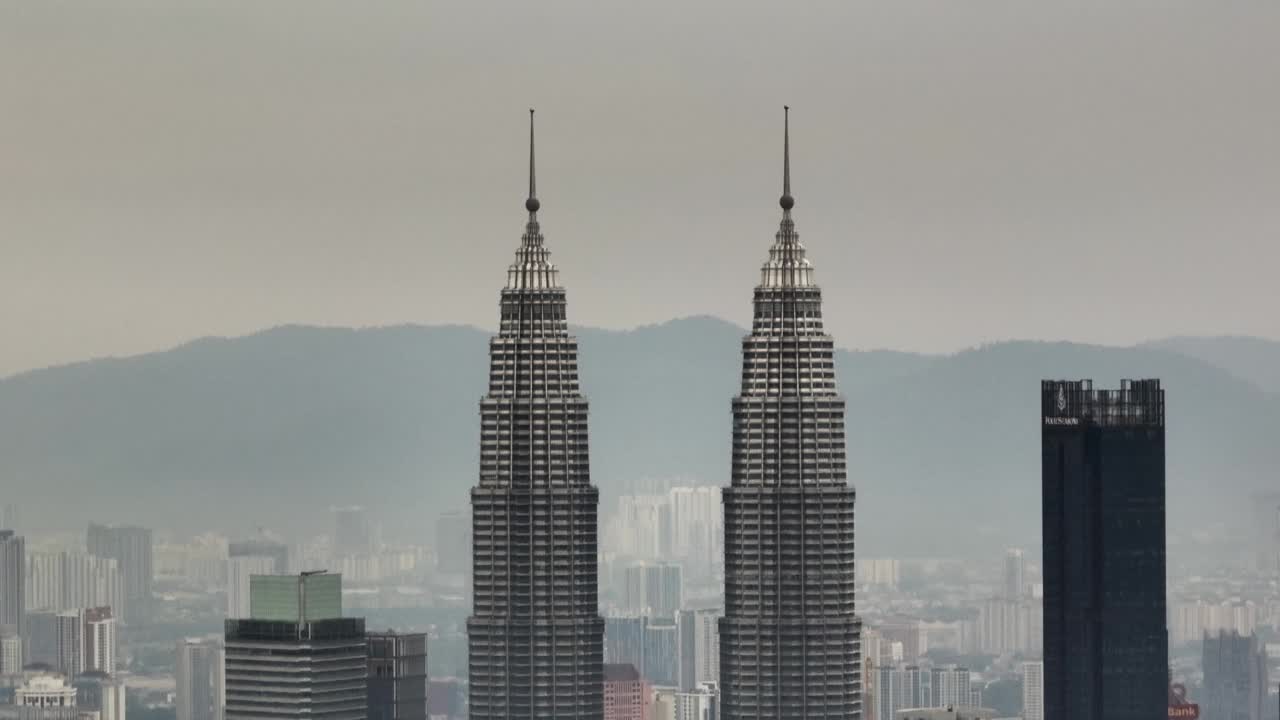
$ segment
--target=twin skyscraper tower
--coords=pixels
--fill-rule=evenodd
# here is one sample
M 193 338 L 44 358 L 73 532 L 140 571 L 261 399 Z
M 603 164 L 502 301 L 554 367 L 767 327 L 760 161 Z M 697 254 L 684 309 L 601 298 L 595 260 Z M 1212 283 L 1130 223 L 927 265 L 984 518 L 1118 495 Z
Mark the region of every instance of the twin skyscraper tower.
M 854 490 L 846 481 L 844 405 L 835 383 L 832 339 L 823 329 L 820 292 L 791 216 L 789 129 L 785 127 L 782 220 L 755 291 L 752 331 L 743 341 L 740 395 L 733 399 L 732 477 L 724 491 L 725 615 L 720 621 L 721 719 L 854 720 L 861 715 L 860 623 L 855 611 Z M 586 400 L 580 391 L 576 340 L 568 332 L 565 295 L 539 226 L 531 110 L 528 221 L 500 299 L 500 330 L 490 343 L 489 388 L 481 403 L 480 476 L 471 494 L 473 526 L 473 614 L 468 620 L 471 719 L 476 720 L 600 720 L 603 716 L 603 624 L 597 602 L 598 489 L 590 484 Z

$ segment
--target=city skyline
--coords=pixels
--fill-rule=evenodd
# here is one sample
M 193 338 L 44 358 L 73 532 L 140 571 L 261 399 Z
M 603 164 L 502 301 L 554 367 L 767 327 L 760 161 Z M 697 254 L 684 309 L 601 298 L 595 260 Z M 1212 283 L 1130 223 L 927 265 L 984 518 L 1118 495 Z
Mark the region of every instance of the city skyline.
M 338 0 L 66 2 L 0 7 L 0 95 L 15 102 L 0 118 L 0 308 L 0 499 L 0 720 L 562 720 L 1280 720 L 1280 320 L 1273 269 L 1280 261 L 1280 94 L 1272 93 L 1280 6 L 1219 8 L 1184 0 L 1154 6 L 903 3 L 868 0 L 798 9 L 757 0 L 605 6 L 585 0 L 491 6 L 394 0 L 364 8 Z

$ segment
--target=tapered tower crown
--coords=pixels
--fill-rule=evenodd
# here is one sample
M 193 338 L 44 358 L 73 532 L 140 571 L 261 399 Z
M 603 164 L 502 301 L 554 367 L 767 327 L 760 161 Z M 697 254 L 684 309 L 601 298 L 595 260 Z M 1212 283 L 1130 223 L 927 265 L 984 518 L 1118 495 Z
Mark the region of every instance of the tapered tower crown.
M 530 108 L 529 163 L 529 187 L 525 207 L 529 214 L 520 248 L 517 249 L 515 262 L 509 267 L 507 288 L 512 290 L 527 289 L 551 289 L 559 286 L 558 272 L 555 266 L 549 262 L 550 251 L 544 247 L 544 240 L 536 214 L 540 207 L 540 202 L 536 195 L 536 181 L 534 119 L 534 110 Z
M 775 243 L 770 250 L 770 257 L 762 269 L 761 287 L 815 287 L 812 264 L 807 258 L 804 246 L 800 243 L 791 214 L 795 201 L 791 193 L 790 179 L 789 126 L 789 106 L 784 106 L 784 148 L 783 193 L 779 201 L 783 214 L 779 229 L 775 237 Z

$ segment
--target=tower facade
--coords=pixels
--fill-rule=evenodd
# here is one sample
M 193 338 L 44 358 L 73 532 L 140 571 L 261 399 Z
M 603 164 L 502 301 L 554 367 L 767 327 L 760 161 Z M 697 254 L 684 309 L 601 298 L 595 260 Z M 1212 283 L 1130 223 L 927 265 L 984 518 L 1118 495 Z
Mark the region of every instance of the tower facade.
M 178 641 L 177 645 L 176 680 L 176 720 L 222 720 L 226 703 L 225 654 L 222 644 L 216 640 L 189 638 Z
M 427 720 L 427 688 L 428 684 L 427 663 L 428 642 L 426 633 L 399 633 L 389 631 L 366 633 L 368 657 L 368 703 L 367 720 Z
M 1044 720 L 1144 720 L 1165 716 L 1168 700 L 1168 644 L 1166 623 L 1165 416 L 1164 393 L 1158 380 L 1124 381 L 1119 390 L 1095 390 L 1090 380 L 1042 382 L 1042 531 L 1044 587 Z
M 1025 595 L 1025 562 L 1023 550 L 1016 548 L 1011 548 L 1006 551 L 1004 562 L 1003 585 L 1003 595 L 1006 600 L 1019 600 Z
M 150 621 L 151 613 L 153 566 L 153 550 L 152 533 L 151 529 L 136 527 L 105 526 L 90 524 L 87 535 L 87 546 L 90 554 L 100 558 L 115 559 L 122 578 L 125 609 L 116 608 L 118 617 L 126 624 L 145 624 Z
M 342 617 L 341 576 L 320 571 L 293 576 L 254 576 L 251 581 L 251 618 L 225 620 L 223 717 L 227 720 L 367 720 L 367 692 L 368 664 L 364 619 Z M 204 711 L 209 698 L 197 697 L 195 713 Z
M 25 539 L 12 530 L 0 528 L 0 625 L 12 626 L 14 632 L 20 636 L 24 629 L 25 609 L 25 594 L 26 562 Z
M 1264 646 L 1256 635 L 1242 636 L 1236 632 L 1219 631 L 1216 635 L 1205 634 L 1203 642 L 1202 666 L 1204 673 L 1204 700 L 1202 704 L 1206 718 L 1226 718 L 1232 720 L 1262 720 L 1270 715 L 1268 706 L 1268 660 Z
M 860 622 L 855 613 L 854 490 L 846 481 L 844 403 L 835 385 L 832 338 L 822 329 L 821 294 L 790 215 L 789 134 L 784 136 L 784 187 L 781 225 L 755 291 L 752 331 L 743 341 L 741 393 L 733 402 L 732 480 L 723 493 L 724 523 L 725 615 L 720 621 L 722 716 L 725 720 L 848 719 L 861 717 Z
M 470 716 L 473 720 L 576 719 L 599 720 L 603 714 L 602 656 L 603 626 L 597 603 L 597 489 L 589 483 L 587 404 L 579 389 L 576 339 L 568 334 L 565 292 L 552 265 L 537 218 L 532 115 L 531 110 L 528 222 L 500 298 L 500 331 L 490 342 L 489 388 L 481 403 L 481 449 L 479 482 L 472 492 L 473 615 L 468 619 Z

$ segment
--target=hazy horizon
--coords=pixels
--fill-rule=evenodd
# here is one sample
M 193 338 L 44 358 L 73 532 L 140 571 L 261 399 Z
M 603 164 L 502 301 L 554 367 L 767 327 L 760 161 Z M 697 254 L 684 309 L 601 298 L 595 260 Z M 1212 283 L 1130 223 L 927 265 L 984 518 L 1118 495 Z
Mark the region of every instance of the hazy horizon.
M 567 289 L 572 322 L 616 330 L 700 313 L 745 323 L 758 270 L 778 226 L 783 103 L 792 104 L 794 215 L 824 291 L 827 327 L 842 347 L 944 352 L 1004 339 L 1069 340 L 1118 346 L 1173 335 L 1247 335 L 1280 339 L 1273 268 L 1280 264 L 1280 117 L 1280 4 L 1157 2 L 1071 4 L 821 3 L 799 9 L 763 2 L 615 6 L 576 0 L 505 6 L 390 0 L 384 3 L 121 0 L 115 3 L 12 3 L 0 8 L 0 134 L 5 160 L 0 163 L 0 376 L 43 366 L 158 350 L 204 335 L 237 336 L 284 323 L 354 326 L 452 322 L 492 327 L 498 294 L 524 222 L 527 107 L 538 107 L 540 220 Z
M 347 330 L 356 331 L 406 327 L 466 327 L 488 332 L 496 331 L 496 324 L 488 325 L 473 323 L 451 322 L 426 323 L 406 322 L 353 326 L 316 323 L 285 322 L 231 335 L 197 335 L 156 347 L 112 355 L 90 355 L 35 367 L 18 369 L 11 372 L 0 371 L 0 381 L 33 372 L 100 360 L 121 360 L 177 350 L 189 344 L 207 340 L 232 340 L 292 327 L 312 328 L 340 331 Z M 930 356 L 949 356 L 995 344 L 1025 342 L 1061 343 L 1121 349 L 1140 346 L 1147 343 L 1181 339 L 1241 339 L 1280 343 L 1280 339 L 1249 335 L 1206 335 L 1174 334 L 1168 336 L 1145 338 L 1126 343 L 1098 343 L 1068 338 L 1031 338 L 1009 337 L 976 342 L 954 348 L 931 351 L 891 347 L 860 347 L 842 342 L 840 337 L 835 338 L 837 349 L 855 352 L 899 352 Z M 747 323 L 707 314 L 690 314 L 627 327 L 606 327 L 570 322 L 571 328 L 625 333 L 695 318 L 707 318 L 736 326 L 745 330 L 750 328 Z

